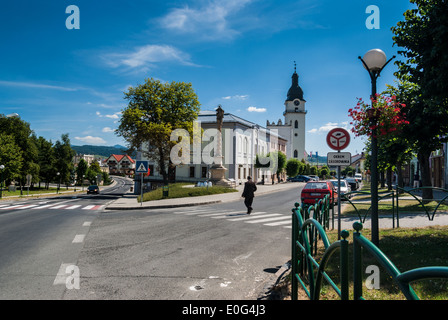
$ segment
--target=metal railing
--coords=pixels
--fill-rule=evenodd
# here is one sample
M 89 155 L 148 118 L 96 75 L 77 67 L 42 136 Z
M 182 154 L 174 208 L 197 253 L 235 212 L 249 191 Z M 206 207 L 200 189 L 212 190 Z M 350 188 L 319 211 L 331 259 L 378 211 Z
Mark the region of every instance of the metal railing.
M 297 202 L 292 210 L 292 244 L 291 273 L 292 291 L 291 296 L 292 300 L 298 300 L 299 284 L 310 300 L 319 300 L 324 279 L 342 300 L 349 300 L 349 244 L 348 239 L 349 233 L 346 229 L 341 232 L 342 239 L 330 244 L 324 225 L 328 229 L 329 205 L 329 197 L 327 196 L 314 205 L 304 210 Z M 448 266 L 418 268 L 402 273 L 398 269 L 382 251 L 360 233 L 362 229 L 362 223 L 356 221 L 353 225 L 355 230 L 353 237 L 353 299 L 358 300 L 363 300 L 362 291 L 362 253 L 364 249 L 371 254 L 380 265 L 384 267 L 406 298 L 410 300 L 418 300 L 419 298 L 412 288 L 410 283 L 418 280 L 438 278 L 448 278 Z M 332 257 L 339 249 L 339 272 L 340 288 L 327 273 L 326 269 Z M 322 241 L 324 251 L 319 263 L 316 259 L 318 252 L 318 240 Z
M 422 187 L 407 189 L 399 187 L 395 187 L 392 191 L 378 192 L 378 202 L 385 200 L 390 199 L 392 208 L 391 212 L 392 220 L 392 228 L 399 227 L 400 221 L 400 200 L 403 200 L 403 194 L 407 194 L 417 201 L 422 210 L 427 216 L 429 221 L 433 221 L 436 214 L 442 204 L 448 202 L 448 189 L 433 187 Z M 363 201 L 352 201 L 349 196 L 371 196 L 371 193 L 366 191 L 354 191 L 340 196 L 345 203 L 349 204 L 354 208 L 355 212 L 358 217 L 360 222 L 364 223 L 371 210 L 370 206 L 364 214 L 361 213 L 356 206 L 356 203 L 362 203 Z M 425 189 L 431 189 L 434 191 L 444 194 L 438 198 L 430 199 L 421 199 L 416 195 Z M 428 205 L 424 204 L 428 201 L 433 201 L 437 203 L 433 211 L 429 210 Z M 368 198 L 365 202 L 370 202 L 372 198 Z

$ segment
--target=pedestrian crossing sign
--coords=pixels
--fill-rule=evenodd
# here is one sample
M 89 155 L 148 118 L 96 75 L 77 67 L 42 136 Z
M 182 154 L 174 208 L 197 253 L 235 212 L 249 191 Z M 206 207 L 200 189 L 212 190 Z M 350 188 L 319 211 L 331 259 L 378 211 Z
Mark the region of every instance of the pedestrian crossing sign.
M 149 161 L 139 160 L 137 160 L 136 163 L 136 173 L 147 173 L 149 168 Z

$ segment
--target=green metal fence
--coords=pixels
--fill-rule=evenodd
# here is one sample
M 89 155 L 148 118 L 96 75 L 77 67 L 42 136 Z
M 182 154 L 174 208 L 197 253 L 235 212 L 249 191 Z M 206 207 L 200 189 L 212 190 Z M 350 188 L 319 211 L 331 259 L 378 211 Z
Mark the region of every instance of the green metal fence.
M 333 243 L 329 241 L 325 228 L 328 228 L 328 220 L 330 208 L 328 196 L 314 205 L 304 209 L 297 202 L 292 210 L 292 280 L 292 299 L 297 300 L 300 286 L 311 300 L 319 300 L 324 279 L 342 300 L 349 300 L 349 244 L 348 239 L 349 233 L 346 229 L 341 232 L 342 239 Z M 397 268 L 382 251 L 360 233 L 362 229 L 362 223 L 356 221 L 353 225 L 355 230 L 353 237 L 353 299 L 358 300 L 363 300 L 362 291 L 362 253 L 364 249 L 371 254 L 380 265 L 384 267 L 406 298 L 412 300 L 418 300 L 419 298 L 411 287 L 410 283 L 418 280 L 438 278 L 448 278 L 448 267 L 444 266 L 438 267 L 425 267 L 415 269 L 402 273 Z M 339 276 L 340 288 L 335 282 L 325 271 L 334 254 L 339 251 Z M 318 241 L 322 241 L 324 252 L 319 263 L 316 259 Z
M 433 221 L 435 215 L 440 208 L 441 204 L 448 203 L 448 189 L 433 187 L 421 187 L 410 189 L 396 187 L 392 191 L 378 192 L 378 201 L 385 204 L 385 200 L 389 200 L 392 208 L 391 212 L 392 222 L 392 228 L 399 227 L 400 221 L 400 201 L 407 197 L 416 200 L 419 205 L 430 221 Z M 357 209 L 356 203 L 360 203 L 358 198 L 358 202 L 352 201 L 349 197 L 356 196 L 371 196 L 371 193 L 366 191 L 355 191 L 342 195 L 341 194 L 341 199 L 346 203 L 351 205 L 355 210 L 360 222 L 364 223 L 371 211 L 371 207 L 363 214 Z M 416 194 L 426 189 L 431 189 L 436 192 L 442 193 L 442 195 L 438 198 L 422 200 Z M 424 202 L 435 201 L 437 204 L 432 212 Z M 372 198 L 368 198 L 366 201 L 370 202 Z

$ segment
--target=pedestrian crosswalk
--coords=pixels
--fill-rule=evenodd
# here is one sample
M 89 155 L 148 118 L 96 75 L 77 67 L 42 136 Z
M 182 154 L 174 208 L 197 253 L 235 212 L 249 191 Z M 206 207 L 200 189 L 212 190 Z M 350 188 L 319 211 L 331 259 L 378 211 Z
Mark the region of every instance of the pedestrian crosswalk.
M 194 208 L 177 208 L 173 213 L 177 215 L 192 216 L 203 218 L 217 219 L 221 219 L 233 222 L 242 222 L 250 224 L 261 224 L 265 226 L 274 227 L 291 228 L 291 215 L 286 213 L 268 212 L 252 212 L 249 216 L 246 210 L 242 211 L 234 210 L 217 210 L 216 207 L 196 207 Z
M 0 204 L 0 211 L 5 210 L 24 210 L 28 209 L 35 210 L 48 209 L 55 210 L 59 209 L 68 210 L 80 209 L 85 210 L 102 210 L 106 205 L 85 205 L 66 203 L 60 203 L 62 202 L 48 204 L 48 203 L 43 202 L 38 204 Z

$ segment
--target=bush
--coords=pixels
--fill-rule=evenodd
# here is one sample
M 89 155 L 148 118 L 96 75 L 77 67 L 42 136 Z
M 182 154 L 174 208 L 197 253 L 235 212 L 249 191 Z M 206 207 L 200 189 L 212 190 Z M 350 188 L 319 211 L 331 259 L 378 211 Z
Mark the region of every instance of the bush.
M 230 188 L 220 186 L 202 187 L 186 187 L 189 183 L 174 183 L 169 185 L 168 199 L 173 198 L 191 197 L 225 193 L 234 192 L 238 192 L 238 190 Z M 163 188 L 159 188 L 157 189 L 143 194 L 143 201 L 150 201 L 163 199 Z M 138 201 L 140 201 L 140 196 L 138 196 Z

